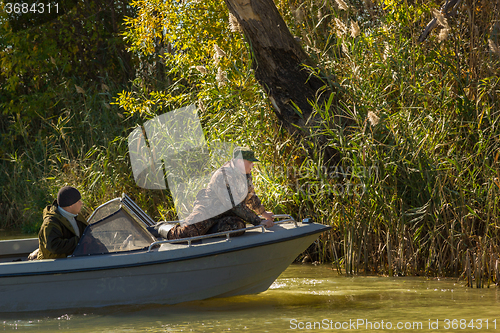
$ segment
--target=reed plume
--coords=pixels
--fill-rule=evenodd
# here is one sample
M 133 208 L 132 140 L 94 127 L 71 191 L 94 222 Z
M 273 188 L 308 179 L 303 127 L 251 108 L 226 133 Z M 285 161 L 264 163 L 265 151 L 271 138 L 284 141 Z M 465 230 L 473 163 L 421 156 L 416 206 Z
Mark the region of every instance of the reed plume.
M 196 66 L 195 68 L 202 74 L 206 74 L 207 72 L 207 70 L 205 66 Z
M 372 126 L 376 126 L 379 122 L 380 118 L 374 113 L 375 112 L 369 111 L 367 116 L 369 121 Z
M 334 20 L 336 28 L 337 28 L 336 31 L 339 38 L 343 36 L 347 31 L 347 28 L 345 24 L 340 19 L 336 18 Z
M 338 6 L 341 10 L 343 10 L 347 11 L 349 8 L 349 6 L 342 0 L 335 0 Z
M 215 56 L 218 58 L 222 58 L 226 56 L 226 53 L 216 44 L 214 44 Z
M 229 13 L 229 26 L 231 31 L 234 32 L 240 32 L 242 31 L 242 27 L 241 26 L 234 15 L 231 13 Z
M 216 79 L 217 82 L 219 87 L 225 86 L 226 84 L 227 79 L 227 75 L 225 71 L 223 71 L 219 66 L 217 74 Z
M 488 41 L 489 47 L 491 52 L 496 54 L 499 55 L 500 55 L 500 49 L 498 45 L 491 39 L 488 39 Z
M 354 39 L 355 38 L 360 35 L 360 28 L 357 22 L 355 21 L 351 21 L 351 35 Z

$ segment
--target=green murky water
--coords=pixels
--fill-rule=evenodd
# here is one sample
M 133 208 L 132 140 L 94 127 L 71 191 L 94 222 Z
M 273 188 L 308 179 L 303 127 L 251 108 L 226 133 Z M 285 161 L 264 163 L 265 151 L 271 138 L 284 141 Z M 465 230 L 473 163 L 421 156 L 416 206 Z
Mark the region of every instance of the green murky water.
M 50 332 L 60 330 L 74 332 L 212 332 L 235 331 L 260 332 L 312 332 L 316 331 L 387 332 L 500 332 L 500 288 L 470 289 L 454 279 L 430 279 L 415 277 L 388 278 L 384 277 L 350 277 L 340 276 L 328 266 L 291 265 L 276 281 L 268 291 L 255 295 L 192 302 L 171 306 L 112 307 L 103 309 L 68 312 L 64 310 L 42 313 L 0 315 L 0 329 L 5 331 L 30 332 Z

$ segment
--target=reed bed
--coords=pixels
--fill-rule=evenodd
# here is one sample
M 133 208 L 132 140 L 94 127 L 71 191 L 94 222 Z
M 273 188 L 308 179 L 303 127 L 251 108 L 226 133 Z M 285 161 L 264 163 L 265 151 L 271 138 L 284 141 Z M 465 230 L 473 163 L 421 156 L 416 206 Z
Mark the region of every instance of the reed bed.
M 316 113 L 326 121 L 313 134 L 326 136 L 342 157 L 340 165 L 331 166 L 321 160 L 321 156 L 305 158 L 298 163 L 279 166 L 293 169 L 296 179 L 270 177 L 276 172 L 265 170 L 266 183 L 275 181 L 292 194 L 293 204 L 282 202 L 284 206 L 296 206 L 300 216 L 313 216 L 317 221 L 333 226 L 331 232 L 321 238 L 313 251 L 315 260 L 333 263 L 333 267 L 348 274 L 372 273 L 393 276 L 423 275 L 428 276 L 452 276 L 464 279 L 468 286 L 482 287 L 500 283 L 498 272 L 499 240 L 500 154 L 499 55 L 490 44 L 498 38 L 498 16 L 500 7 L 493 2 L 465 3 L 458 18 L 449 24 L 446 39 L 438 32 L 425 43 L 419 44 L 416 39 L 430 16 L 424 14 L 429 2 L 396 4 L 388 0 L 385 7 L 364 3 L 357 6 L 311 1 L 295 6 L 285 16 L 295 23 L 296 34 L 306 36 L 306 47 L 319 63 L 328 86 L 332 77 L 340 86 L 331 86 L 343 102 L 338 105 L 315 105 Z M 328 121 L 341 111 L 351 116 L 351 127 L 341 128 Z M 284 154 L 283 161 L 294 159 Z
M 48 119 L 41 118 L 35 119 L 28 124 L 23 124 L 20 118 L 11 117 L 1 123 L 10 125 L 10 130 L 5 130 L 9 135 L 2 136 L 2 148 L 5 152 L 1 162 L 0 177 L 1 186 L 0 229 L 16 229 L 28 234 L 37 233 L 42 221 L 42 209 L 54 200 L 60 187 L 66 185 L 75 186 L 81 191 L 84 203 L 83 213 L 89 214 L 99 205 L 126 192 L 134 195 L 135 200 L 155 218 L 160 220 L 160 214 L 172 216 L 173 209 L 169 207 L 170 198 L 169 194 L 137 188 L 133 179 L 128 154 L 127 136 L 139 121 L 137 117 L 126 117 L 116 105 L 112 104 L 116 95 L 124 87 L 108 82 L 103 89 L 103 84 L 92 84 L 86 85 L 78 82 L 78 86 L 84 93 L 72 89 L 74 85 L 70 82 L 68 92 L 61 96 L 58 105 L 61 109 L 60 114 Z M 24 127 L 24 132 L 11 127 Z

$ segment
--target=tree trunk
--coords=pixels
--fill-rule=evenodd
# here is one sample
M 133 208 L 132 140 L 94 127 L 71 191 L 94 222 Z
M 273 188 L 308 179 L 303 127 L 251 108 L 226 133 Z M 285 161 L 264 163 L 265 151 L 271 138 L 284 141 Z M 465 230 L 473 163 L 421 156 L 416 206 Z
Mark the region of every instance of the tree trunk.
M 283 127 L 290 133 L 304 137 L 311 134 L 311 130 L 319 121 L 312 118 L 313 108 L 311 103 L 315 101 L 319 92 L 325 88 L 325 83 L 319 78 L 311 73 L 304 65 L 314 67 L 308 56 L 291 34 L 272 0 L 224 0 L 231 14 L 235 16 L 243 31 L 251 48 L 253 57 L 253 65 L 256 79 L 265 90 L 274 108 L 276 114 Z M 325 158 L 330 159 L 336 154 L 330 147 L 325 152 Z M 322 94 L 328 99 L 330 92 L 327 88 Z M 319 137 L 320 145 L 326 141 Z

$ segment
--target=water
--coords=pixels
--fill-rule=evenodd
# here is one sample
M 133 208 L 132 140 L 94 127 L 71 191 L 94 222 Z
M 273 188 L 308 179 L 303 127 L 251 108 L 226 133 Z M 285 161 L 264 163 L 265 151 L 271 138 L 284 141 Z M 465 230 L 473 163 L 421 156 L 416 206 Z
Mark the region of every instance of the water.
M 29 234 L 23 233 L 17 230 L 10 230 L 0 229 L 0 240 L 20 239 L 25 238 L 34 238 L 38 237 L 38 234 Z
M 58 330 L 73 332 L 216 332 L 234 331 L 257 332 L 312 332 L 316 331 L 389 332 L 500 332 L 500 289 L 496 287 L 481 289 L 469 289 L 455 279 L 430 279 L 419 277 L 350 277 L 340 276 L 327 265 L 291 265 L 276 281 L 269 290 L 262 294 L 192 302 L 171 306 L 112 307 L 103 309 L 84 310 L 68 312 L 63 310 L 41 313 L 0 315 L 0 330 L 23 332 L 52 332 Z

